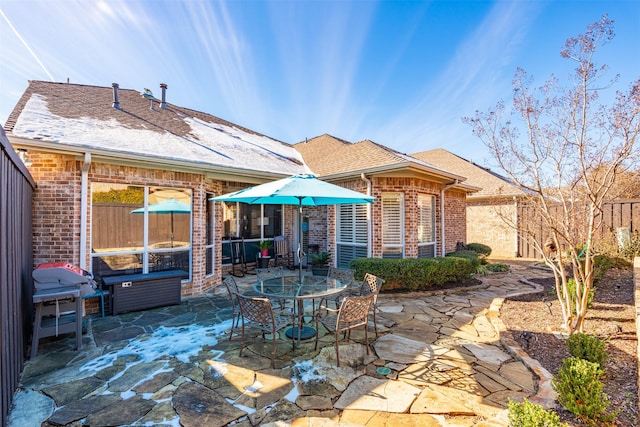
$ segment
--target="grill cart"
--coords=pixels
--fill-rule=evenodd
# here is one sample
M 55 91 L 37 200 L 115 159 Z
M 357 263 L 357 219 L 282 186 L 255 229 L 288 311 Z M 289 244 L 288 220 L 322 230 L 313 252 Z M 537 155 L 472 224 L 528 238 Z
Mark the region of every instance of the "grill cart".
M 94 293 L 95 284 L 92 274 L 72 264 L 64 262 L 39 265 L 32 273 L 34 284 L 33 302 L 35 306 L 35 314 L 31 358 L 34 358 L 37 354 L 39 340 L 45 337 L 74 332 L 76 333 L 76 347 L 80 351 L 82 336 L 82 296 Z

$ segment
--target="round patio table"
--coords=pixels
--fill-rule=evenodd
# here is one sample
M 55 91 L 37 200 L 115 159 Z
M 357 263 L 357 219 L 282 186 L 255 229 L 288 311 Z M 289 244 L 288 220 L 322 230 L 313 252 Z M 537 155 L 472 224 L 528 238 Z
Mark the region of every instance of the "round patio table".
M 298 275 L 272 278 L 258 282 L 254 285 L 254 290 L 259 294 L 272 298 L 293 300 L 297 302 L 294 306 L 296 311 L 297 321 L 297 326 L 287 329 L 286 334 L 289 338 L 296 337 L 299 345 L 300 340 L 310 339 L 315 336 L 316 332 L 315 328 L 303 325 L 304 311 L 304 300 L 310 300 L 321 299 L 339 294 L 346 290 L 348 283 L 334 278 L 329 278 L 325 276 L 315 276 L 305 275 L 300 279 Z

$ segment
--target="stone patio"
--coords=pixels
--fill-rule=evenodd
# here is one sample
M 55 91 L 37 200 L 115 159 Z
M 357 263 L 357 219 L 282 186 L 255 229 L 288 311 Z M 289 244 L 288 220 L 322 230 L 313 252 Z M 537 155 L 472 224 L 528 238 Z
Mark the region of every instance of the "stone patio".
M 312 339 L 293 349 L 289 339 L 278 339 L 275 369 L 270 369 L 270 341 L 262 341 L 257 331 L 249 331 L 251 343 L 239 357 L 240 335 L 229 336 L 232 309 L 223 286 L 202 297 L 184 299 L 181 305 L 113 316 L 87 318 L 87 332 L 83 337 L 82 352 L 73 351 L 74 335 L 41 340 L 38 357 L 26 364 L 7 425 L 13 427 L 29 425 L 96 426 L 144 425 L 165 426 L 380 426 L 507 426 L 507 401 L 526 398 L 550 406 L 554 397 L 548 385 L 550 375 L 510 343 L 500 343 L 498 309 L 503 297 L 539 290 L 529 279 L 542 276 L 543 271 L 515 264 L 510 272 L 480 277 L 484 284 L 471 288 L 408 294 L 379 295 L 378 340 L 370 323 L 370 354 L 366 355 L 363 331 L 352 331 L 351 341 L 341 341 L 341 367 L 337 369 L 332 335 L 321 336 L 318 352 Z M 249 290 L 254 276 L 246 276 L 240 287 Z

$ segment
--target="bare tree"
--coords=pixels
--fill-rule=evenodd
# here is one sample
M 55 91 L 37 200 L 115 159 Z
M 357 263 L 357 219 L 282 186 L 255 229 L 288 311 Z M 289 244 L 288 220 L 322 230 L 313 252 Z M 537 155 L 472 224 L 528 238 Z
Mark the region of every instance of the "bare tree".
M 534 210 L 539 226 L 546 233 L 541 237 L 530 228 L 517 230 L 521 235 L 529 238 L 554 273 L 557 293 L 563 316 L 563 326 L 569 333 L 582 332 L 589 296 L 594 286 L 594 235 L 601 225 L 602 209 L 616 180 L 630 170 L 637 169 L 639 147 L 637 141 L 640 128 L 640 78 L 631 84 L 627 93 L 616 92 L 616 100 L 605 106 L 600 100 L 600 93 L 617 80 L 618 76 L 599 87 L 600 82 L 606 77 L 607 66 L 597 66 L 594 61 L 596 50 L 614 38 L 613 23 L 605 14 L 602 19 L 589 26 L 584 34 L 568 39 L 561 55 L 577 65 L 564 88 L 554 75 L 540 87 L 533 87 L 533 79 L 518 68 L 513 81 L 513 100 L 508 108 L 503 101 L 486 113 L 476 112 L 475 117 L 463 119 L 490 150 L 499 165 L 527 195 L 525 203 Z

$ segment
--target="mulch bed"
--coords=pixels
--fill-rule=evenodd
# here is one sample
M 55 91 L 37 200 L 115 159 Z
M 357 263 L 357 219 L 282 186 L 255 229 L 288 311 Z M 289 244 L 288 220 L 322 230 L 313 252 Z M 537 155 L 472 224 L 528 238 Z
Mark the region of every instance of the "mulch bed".
M 605 340 L 608 358 L 604 365 L 605 374 L 603 378 L 604 390 L 610 399 L 609 411 L 619 411 L 615 422 L 617 426 L 640 426 L 638 407 L 638 371 L 637 356 L 638 348 L 635 322 L 634 287 L 632 269 L 610 269 L 599 284 L 585 323 L 585 332 Z M 544 286 L 544 292 L 508 299 L 502 306 L 500 316 L 510 334 L 530 356 L 536 360 L 553 375 L 557 374 L 563 359 L 569 357 L 565 341 L 557 338 L 552 334 L 552 330 L 558 330 L 562 321 L 561 309 L 555 295 L 554 279 L 538 279 L 533 281 Z M 562 420 L 574 426 L 584 425 L 573 415 L 559 406 L 556 409 Z

